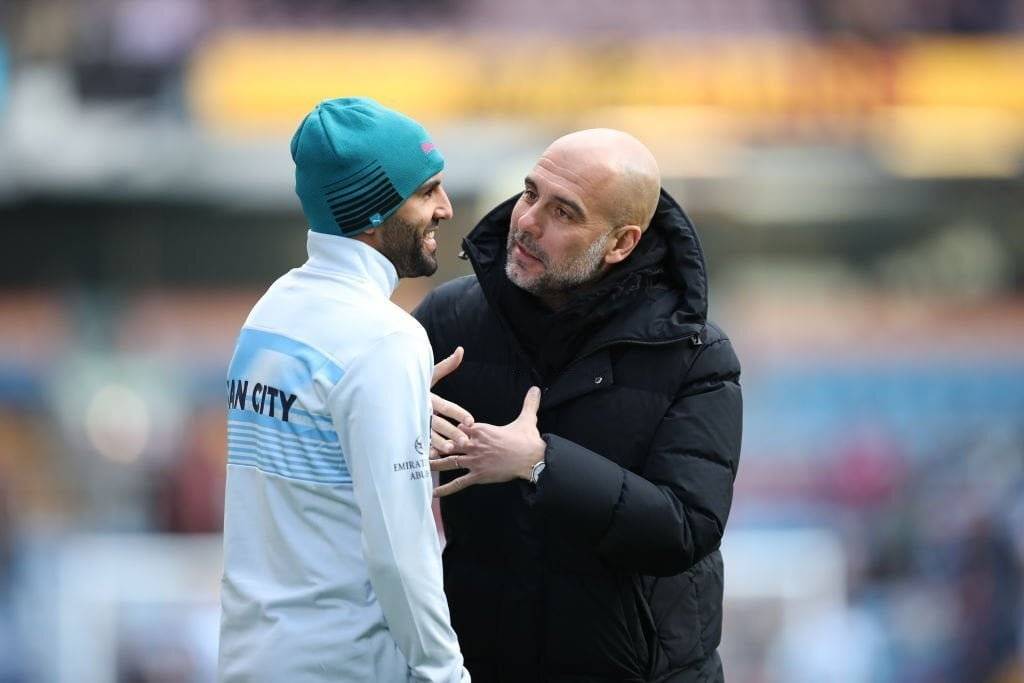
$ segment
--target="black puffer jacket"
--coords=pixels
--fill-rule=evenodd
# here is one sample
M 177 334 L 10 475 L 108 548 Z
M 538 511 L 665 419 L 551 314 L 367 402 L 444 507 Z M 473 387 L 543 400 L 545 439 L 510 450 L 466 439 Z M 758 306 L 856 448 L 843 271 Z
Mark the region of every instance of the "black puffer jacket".
M 449 282 L 435 290 L 414 313 L 428 332 L 437 359 L 448 356 L 458 344 L 466 348 L 462 367 L 435 387 L 437 393 L 468 408 L 479 422 L 506 424 L 518 416 L 526 390 L 535 383 L 544 387 L 538 426 L 547 441 L 546 466 L 536 492 L 526 482 L 474 486 L 441 501 L 447 542 L 444 554 L 445 588 L 467 666 L 476 682 L 719 681 L 724 679 L 716 649 L 721 635 L 723 570 L 719 547 L 729 511 L 740 452 L 741 420 L 740 368 L 731 344 L 719 328 L 707 322 L 707 282 L 702 251 L 692 225 L 676 202 L 664 192 L 655 219 L 631 257 L 558 314 L 547 314 L 504 277 L 505 243 L 514 198 L 493 209 L 463 242 L 476 274 Z

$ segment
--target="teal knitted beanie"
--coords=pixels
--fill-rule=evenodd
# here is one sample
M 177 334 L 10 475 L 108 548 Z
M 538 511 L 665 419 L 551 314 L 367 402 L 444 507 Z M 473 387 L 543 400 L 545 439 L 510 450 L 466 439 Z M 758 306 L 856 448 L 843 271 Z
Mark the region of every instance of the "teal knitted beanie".
M 322 101 L 303 120 L 291 141 L 291 153 L 296 166 L 296 191 L 311 229 L 326 234 L 352 236 L 379 225 L 396 211 L 417 188 L 444 168 L 444 158 L 419 123 L 368 98 L 341 98 Z

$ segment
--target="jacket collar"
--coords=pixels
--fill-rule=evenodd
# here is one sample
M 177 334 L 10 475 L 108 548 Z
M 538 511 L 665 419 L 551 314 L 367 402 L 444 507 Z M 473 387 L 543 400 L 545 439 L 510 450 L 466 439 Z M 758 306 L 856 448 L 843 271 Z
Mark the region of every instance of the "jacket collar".
M 385 256 L 372 247 L 358 240 L 340 236 L 329 235 L 310 230 L 307 239 L 308 260 L 304 267 L 323 272 L 332 273 L 367 281 L 387 299 L 391 296 L 398 284 L 399 278 L 395 267 Z
M 664 275 L 663 286 L 646 293 L 642 304 L 633 306 L 618 314 L 587 343 L 583 352 L 617 341 L 633 341 L 651 343 L 666 342 L 690 337 L 706 324 L 708 304 L 706 267 L 702 248 L 695 227 L 678 203 L 662 189 L 658 207 L 644 241 L 660 240 L 665 246 L 661 263 Z M 492 307 L 502 316 L 508 314 L 502 308 L 500 291 L 508 283 L 504 272 L 506 257 L 506 244 L 511 214 L 518 195 L 505 201 L 485 216 L 463 241 L 463 247 L 473 266 L 485 295 Z M 618 268 L 637 268 L 634 256 L 642 256 L 639 248 Z M 602 287 L 599 282 L 596 289 L 599 293 Z

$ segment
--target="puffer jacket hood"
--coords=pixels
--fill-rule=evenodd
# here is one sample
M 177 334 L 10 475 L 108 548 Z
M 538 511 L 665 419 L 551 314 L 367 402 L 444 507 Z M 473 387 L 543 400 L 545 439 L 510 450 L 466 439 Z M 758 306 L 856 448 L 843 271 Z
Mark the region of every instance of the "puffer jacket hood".
M 657 279 L 660 285 L 644 306 L 631 307 L 620 314 L 596 336 L 590 339 L 584 352 L 614 341 L 634 341 L 650 343 L 674 341 L 690 337 L 706 325 L 708 309 L 708 288 L 706 262 L 699 238 L 693 224 L 682 207 L 663 189 L 658 206 L 649 228 L 630 257 L 593 287 L 583 289 L 566 308 L 588 308 L 588 299 L 614 300 L 617 296 L 630 292 L 652 277 L 652 270 L 657 269 L 661 277 Z M 498 291 L 503 279 L 507 255 L 506 246 L 512 211 L 519 194 L 500 204 L 483 217 L 463 241 L 463 255 L 469 258 L 486 297 L 494 309 L 500 310 Z

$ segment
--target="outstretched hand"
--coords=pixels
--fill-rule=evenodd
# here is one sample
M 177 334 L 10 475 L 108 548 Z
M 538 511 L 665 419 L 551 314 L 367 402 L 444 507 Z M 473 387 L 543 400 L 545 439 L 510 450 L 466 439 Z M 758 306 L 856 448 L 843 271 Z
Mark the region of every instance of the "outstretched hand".
M 431 469 L 435 471 L 466 469 L 467 473 L 435 489 L 435 496 L 442 497 L 455 493 L 475 484 L 496 483 L 506 482 L 516 478 L 530 479 L 533 466 L 544 458 L 546 445 L 537 428 L 537 413 L 540 405 L 541 393 L 537 387 L 531 387 L 525 396 L 521 413 L 513 422 L 503 426 L 496 426 L 483 423 L 462 427 L 469 441 L 462 446 L 462 453 L 436 459 L 431 462 Z
M 470 413 L 460 406 L 444 399 L 431 392 L 430 397 L 432 411 L 431 422 L 431 443 L 429 457 L 434 458 L 454 451 L 456 446 L 468 441 L 468 436 L 459 428 L 474 424 L 474 418 Z M 461 364 L 464 354 L 464 347 L 458 346 L 452 354 L 437 363 L 434 367 L 431 380 L 431 388 L 439 381 L 456 370 Z

